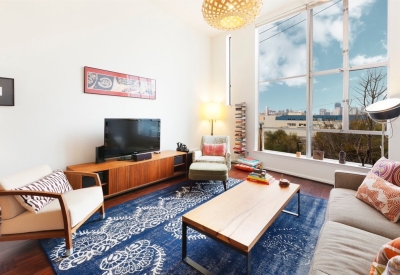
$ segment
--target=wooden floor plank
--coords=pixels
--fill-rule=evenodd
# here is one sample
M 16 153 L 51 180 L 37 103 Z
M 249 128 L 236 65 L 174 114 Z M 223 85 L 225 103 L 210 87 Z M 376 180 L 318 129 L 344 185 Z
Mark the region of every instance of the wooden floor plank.
M 38 242 L 30 242 L 29 246 L 24 249 L 20 253 L 12 255 L 7 255 L 0 260 L 0 274 L 13 275 L 30 275 L 34 274 L 41 275 L 51 275 L 55 274 L 45 253 Z M 151 193 L 187 180 L 187 177 L 181 177 L 172 179 L 123 194 L 105 200 L 105 209 L 113 207 L 128 201 Z M 283 176 L 291 181 L 301 185 L 301 193 L 327 199 L 332 186 L 314 181 L 304 179 L 284 174 Z M 243 171 L 233 168 L 229 172 L 229 177 L 245 180 L 249 172 Z M 267 171 L 278 180 L 282 173 Z

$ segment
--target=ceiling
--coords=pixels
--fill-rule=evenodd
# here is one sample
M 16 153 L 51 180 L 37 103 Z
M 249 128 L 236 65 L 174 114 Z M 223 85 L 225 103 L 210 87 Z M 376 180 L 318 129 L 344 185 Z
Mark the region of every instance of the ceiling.
M 218 34 L 224 32 L 209 26 L 204 20 L 201 12 L 203 0 L 152 0 L 153 4 L 154 3 L 162 9 L 171 14 L 175 17 L 181 20 L 187 24 L 206 34 L 210 36 L 214 36 Z M 263 15 L 280 8 L 290 3 L 294 2 L 294 0 L 264 0 L 263 7 L 260 15 Z

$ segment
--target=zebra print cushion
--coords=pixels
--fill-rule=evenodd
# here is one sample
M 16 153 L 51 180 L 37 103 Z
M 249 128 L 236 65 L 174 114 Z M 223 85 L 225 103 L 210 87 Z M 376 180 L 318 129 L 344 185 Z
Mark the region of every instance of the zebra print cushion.
M 63 194 L 72 190 L 72 188 L 62 170 L 58 169 L 52 173 L 34 182 L 29 184 L 22 187 L 16 188 L 13 190 L 21 190 L 44 191 L 58 193 Z M 20 204 L 29 211 L 33 213 L 37 213 L 46 205 L 51 202 L 55 198 L 41 196 L 19 195 L 14 196 Z

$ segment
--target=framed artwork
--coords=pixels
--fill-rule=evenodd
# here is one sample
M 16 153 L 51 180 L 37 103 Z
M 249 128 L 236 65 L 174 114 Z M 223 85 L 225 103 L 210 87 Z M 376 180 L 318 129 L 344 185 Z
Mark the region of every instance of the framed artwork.
M 86 93 L 107 95 L 148 99 L 156 99 L 156 81 L 152 79 L 136 76 L 114 72 L 93 68 L 84 66 L 84 92 Z
M 14 79 L 10 78 L 4 78 L 0 77 L 0 106 L 14 106 Z

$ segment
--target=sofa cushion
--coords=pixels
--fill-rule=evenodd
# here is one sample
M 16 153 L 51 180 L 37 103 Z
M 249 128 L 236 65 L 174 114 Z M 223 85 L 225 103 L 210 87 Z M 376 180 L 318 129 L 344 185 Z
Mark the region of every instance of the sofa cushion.
M 213 163 L 217 163 L 226 164 L 226 159 L 225 157 L 217 156 L 202 156 L 198 158 L 197 158 L 195 162 L 202 162 Z
M 391 183 L 395 184 L 400 187 L 400 162 L 398 162 L 381 157 L 374 165 L 371 171 L 376 175 Z
M 385 270 L 389 260 L 394 257 L 400 255 L 400 238 L 395 238 L 397 239 L 392 240 L 381 247 L 372 264 L 370 272 L 370 275 L 381 275 Z
M 343 188 L 335 188 L 331 190 L 326 213 L 326 220 L 338 222 L 364 230 L 376 234 L 386 237 L 390 239 L 394 239 L 400 236 L 400 223 L 390 223 L 387 218 L 374 208 L 355 197 L 356 191 Z
M 0 179 L 0 190 L 11 190 L 25 185 L 31 182 L 33 182 L 51 173 L 52 173 L 52 169 L 47 165 L 42 165 L 37 167 L 33 168 L 1 178 Z M 2 220 L 11 219 L 27 210 L 16 200 L 15 196 L 0 196 L 0 205 L 2 209 Z
M 50 174 L 36 181 L 21 187 L 15 188 L 15 190 L 22 190 L 43 191 L 63 194 L 73 190 L 62 170 L 58 169 Z M 15 197 L 20 204 L 29 211 L 33 213 L 37 213 L 46 205 L 54 199 L 53 197 L 40 196 L 20 195 L 16 195 Z
M 321 230 L 320 234 L 309 272 L 310 275 L 325 274 L 335 275 L 344 274 L 369 274 L 371 264 L 377 252 L 383 244 L 387 243 L 390 239 L 339 223 L 327 221 Z
M 39 212 L 35 214 L 29 211 L 26 211 L 14 218 L 2 221 L 1 234 L 5 235 L 8 234 L 12 234 L 32 232 L 63 229 L 64 227 L 60 204 L 58 198 L 43 207 Z M 76 190 L 63 194 L 64 199 L 65 199 L 69 209 L 71 223 L 71 227 L 73 227 L 82 221 L 95 207 L 100 205 L 103 201 L 103 195 L 102 188 L 98 186 L 94 187 L 90 187 Z M 26 224 L 30 225 L 28 231 Z
M 226 152 L 226 143 L 222 143 L 220 144 L 203 144 L 202 151 L 203 156 L 225 156 Z
M 379 211 L 392 222 L 398 222 L 400 215 L 400 187 L 388 182 L 376 175 L 372 172 L 369 172 L 363 182 L 357 190 L 356 197 L 364 202 L 369 204 Z

